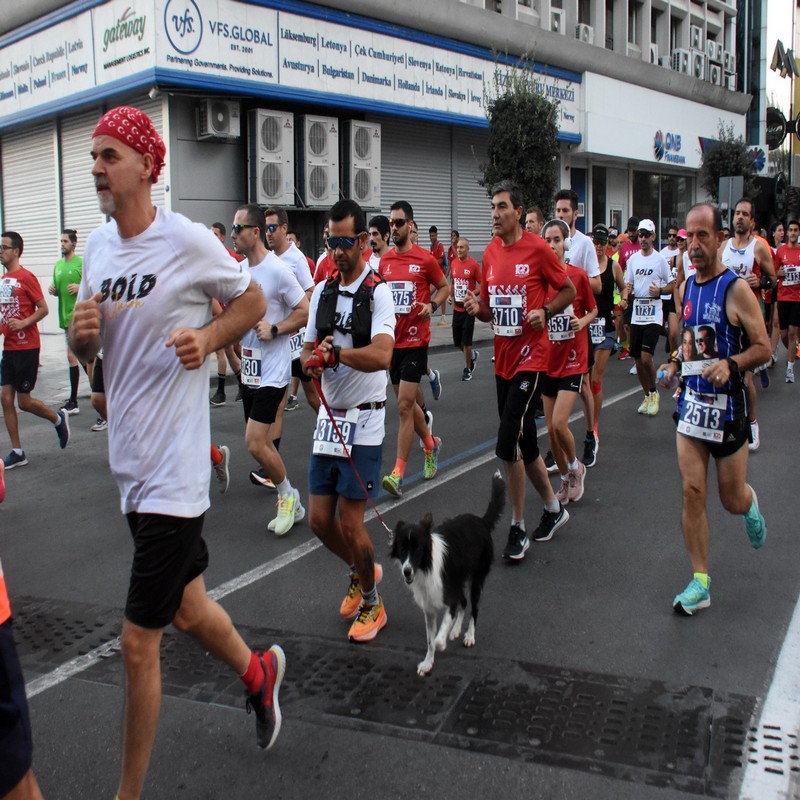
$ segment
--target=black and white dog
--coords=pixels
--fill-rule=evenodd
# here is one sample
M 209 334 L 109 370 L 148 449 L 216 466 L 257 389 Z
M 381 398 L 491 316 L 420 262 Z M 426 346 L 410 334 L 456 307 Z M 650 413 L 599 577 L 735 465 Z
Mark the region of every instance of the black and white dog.
M 464 647 L 475 646 L 475 629 L 481 592 L 493 560 L 492 532 L 502 513 L 505 500 L 505 484 L 498 470 L 493 476 L 491 498 L 483 518 L 467 513 L 445 520 L 435 529 L 430 512 L 419 523 L 397 522 L 394 532 L 390 555 L 399 561 L 405 582 L 410 586 L 415 601 L 424 612 L 427 636 L 427 654 L 417 666 L 419 676 L 427 675 L 433 667 L 435 650 L 445 650 L 448 636 L 453 641 L 460 636 L 467 603 L 465 592 L 469 586 L 471 605 L 471 619 L 463 639 Z M 446 610 L 437 634 L 436 618 L 439 610 Z

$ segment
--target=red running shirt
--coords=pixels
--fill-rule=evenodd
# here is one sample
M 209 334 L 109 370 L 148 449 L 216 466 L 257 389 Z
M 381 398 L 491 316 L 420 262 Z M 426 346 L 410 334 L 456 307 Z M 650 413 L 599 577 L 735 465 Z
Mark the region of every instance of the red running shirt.
M 800 246 L 792 247 L 783 244 L 777 250 L 774 259 L 776 269 L 783 267 L 787 275 L 783 278 L 778 278 L 777 298 L 779 302 L 800 302 Z
M 572 331 L 569 327 L 569 317 L 574 315 L 579 319 L 596 307 L 596 302 L 586 272 L 578 267 L 568 266 L 566 274 L 576 288 L 576 298 L 563 312 L 553 315 L 548 326 L 550 345 L 546 372 L 548 376 L 559 378 L 585 374 L 588 370 L 589 342 L 589 326 L 578 332 Z M 547 301 L 552 300 L 558 292 L 551 288 L 547 295 Z
M 38 328 L 35 324 L 20 331 L 12 331 L 8 326 L 8 322 L 13 319 L 25 319 L 34 313 L 37 304 L 43 297 L 41 287 L 36 276 L 22 266 L 10 273 L 6 273 L 0 277 L 0 317 L 5 350 L 24 350 L 40 348 L 40 340 Z
M 417 245 L 413 245 L 407 252 L 398 253 L 396 249 L 389 250 L 380 260 L 379 272 L 389 285 L 395 306 L 396 322 L 394 347 L 398 349 L 427 346 L 430 340 L 430 319 L 419 319 L 420 304 L 430 303 L 431 297 L 430 286 L 439 284 L 444 278 L 444 274 L 432 255 Z
M 476 286 L 480 281 L 480 266 L 476 260 L 468 256 L 465 262 L 455 257 L 450 264 L 450 276 L 453 289 L 453 306 L 455 311 L 464 312 L 463 301 L 466 295 L 466 291 L 474 292 Z
M 490 306 L 495 334 L 495 371 L 497 376 L 508 380 L 521 371 L 545 372 L 547 366 L 549 342 L 546 329 L 536 330 L 525 320 L 529 312 L 544 307 L 549 289 L 559 290 L 567 280 L 567 273 L 553 252 L 541 237 L 523 231 L 521 238 L 511 246 L 506 247 L 499 238 L 494 238 L 484 251 L 482 267 L 481 299 Z

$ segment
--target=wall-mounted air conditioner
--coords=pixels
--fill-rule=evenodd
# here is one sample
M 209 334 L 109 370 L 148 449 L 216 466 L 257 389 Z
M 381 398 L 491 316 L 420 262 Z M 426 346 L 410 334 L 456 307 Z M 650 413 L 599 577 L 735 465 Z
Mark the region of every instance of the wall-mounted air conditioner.
M 709 62 L 707 68 L 707 80 L 714 85 L 721 86 L 723 85 L 723 70 L 721 65 Z
M 691 51 L 691 58 L 690 62 L 691 66 L 691 70 L 690 74 L 694 77 L 703 80 L 706 78 L 706 57 L 704 52 L 700 51 Z
M 342 157 L 344 181 L 344 195 L 366 208 L 380 208 L 381 158 L 381 124 L 354 120 L 345 122 L 342 139 Z
M 651 43 L 649 46 L 649 62 L 655 65 L 659 64 L 658 45 Z
M 238 101 L 215 99 L 211 98 L 201 101 L 196 110 L 197 140 L 218 139 L 236 139 L 240 137 L 240 105 Z
M 675 49 L 672 54 L 672 69 L 685 74 L 691 74 L 691 69 L 690 64 L 691 54 L 688 50 L 682 49 Z
M 722 63 L 723 55 L 723 51 L 722 44 L 711 40 L 707 40 L 706 45 L 706 55 L 709 61 L 717 63 Z
M 726 88 L 730 91 L 737 91 L 737 77 L 735 73 L 729 73 L 725 72 L 724 75 L 724 84 Z
M 659 65 L 664 68 L 672 69 L 672 56 L 661 56 L 658 61 Z
M 304 115 L 297 127 L 298 178 L 297 185 L 301 199 L 306 206 L 323 206 L 328 208 L 339 200 L 339 123 L 337 118 L 309 115 Z
M 248 154 L 249 192 L 250 201 L 262 205 L 295 206 L 294 192 L 294 115 L 290 112 L 256 109 L 252 109 L 248 119 Z
M 578 40 L 589 44 L 593 44 L 594 38 L 594 32 L 592 27 L 586 24 L 581 23 L 576 26 L 575 37 Z
M 693 25 L 690 26 L 689 41 L 689 48 L 692 50 L 696 50 L 705 51 L 705 44 L 702 27 Z
M 722 59 L 723 67 L 725 72 L 732 72 L 732 73 L 736 71 L 736 58 L 734 53 L 730 51 L 723 51 L 723 55 Z
M 565 11 L 562 9 L 551 9 L 550 14 L 550 31 L 565 35 L 566 29 Z

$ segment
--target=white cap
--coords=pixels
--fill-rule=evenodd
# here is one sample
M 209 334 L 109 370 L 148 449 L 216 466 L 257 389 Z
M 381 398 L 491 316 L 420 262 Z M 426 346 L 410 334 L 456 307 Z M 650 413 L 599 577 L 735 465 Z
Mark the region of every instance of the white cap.
M 642 219 L 637 226 L 637 230 L 645 230 L 652 234 L 655 233 L 655 226 L 652 220 L 648 219 Z

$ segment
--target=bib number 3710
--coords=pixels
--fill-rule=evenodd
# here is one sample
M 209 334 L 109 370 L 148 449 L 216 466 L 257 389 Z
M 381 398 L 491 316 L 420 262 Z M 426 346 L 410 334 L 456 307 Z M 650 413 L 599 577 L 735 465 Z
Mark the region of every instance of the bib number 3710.
M 523 318 L 522 301 L 522 295 L 491 295 L 490 300 L 490 307 L 495 335 L 505 337 L 515 337 L 521 335 Z

